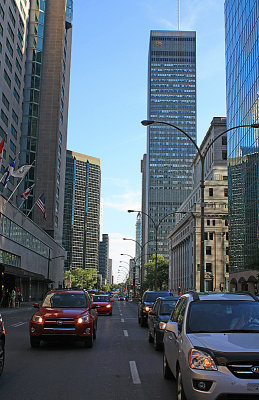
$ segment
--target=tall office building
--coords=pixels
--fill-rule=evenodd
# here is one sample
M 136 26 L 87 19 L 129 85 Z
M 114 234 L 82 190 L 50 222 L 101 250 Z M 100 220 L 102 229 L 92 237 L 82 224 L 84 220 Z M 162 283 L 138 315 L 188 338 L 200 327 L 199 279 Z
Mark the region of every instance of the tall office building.
M 230 253 L 229 266 L 231 274 L 247 270 L 253 270 L 258 267 L 259 253 L 258 219 L 259 213 L 259 174 L 258 129 L 239 128 L 228 133 L 228 142 L 227 149 L 228 153 L 229 199 L 229 223 Z M 259 61 L 258 35 L 259 29 L 259 7 L 258 0 L 253 0 L 246 2 L 239 0 L 225 0 L 226 77 L 227 97 L 227 128 L 259 122 L 258 108 L 259 100 L 259 83 L 258 79 Z M 247 289 L 247 285 L 243 285 L 241 289 Z
M 142 207 L 142 211 L 149 215 L 149 218 L 143 216 L 144 224 L 144 231 L 142 236 L 143 244 L 149 242 L 145 247 L 146 259 L 150 258 L 155 251 L 155 233 L 154 224 L 159 225 L 157 245 L 158 253 L 168 258 L 168 244 L 167 237 L 174 224 L 174 213 L 186 198 L 190 192 L 192 185 L 192 175 L 191 166 L 196 150 L 190 140 L 183 134 L 172 127 L 159 124 L 149 126 L 147 134 L 147 147 L 146 168 L 142 168 L 146 175 L 145 189 L 145 203 Z M 180 31 L 151 31 L 150 37 L 148 75 L 148 109 L 147 116 L 149 120 L 158 120 L 173 124 L 186 132 L 196 142 L 196 33 Z
M 141 267 L 143 263 L 142 253 L 141 234 L 142 220 L 141 213 L 139 213 L 137 214 L 136 225 L 136 234 L 135 253 L 135 258 L 136 270 L 135 283 L 138 287 L 140 283 L 140 281 Z
M 100 213 L 100 198 L 101 176 L 101 170 L 100 159 L 67 150 L 65 189 L 63 238 L 63 245 L 67 252 L 67 259 L 65 263 L 65 268 L 94 268 L 98 271 L 98 257 L 99 235 Z
M 110 277 L 109 276 L 110 261 L 109 258 L 109 238 L 108 234 L 102 234 L 102 241 L 99 242 L 99 256 L 98 271 L 102 276 L 102 284 L 104 284 L 108 283 Z
M 29 211 L 34 203 L 43 192 L 45 196 L 47 219 L 43 220 L 41 214 L 37 207 L 32 211 L 32 217 L 35 222 L 61 244 L 62 239 L 66 151 L 69 90 L 72 29 L 72 0 L 31 0 L 30 5 L 26 51 L 26 57 L 24 81 L 23 113 L 21 139 L 21 147 L 20 160 L 21 164 L 34 164 L 25 179 L 25 183 L 21 190 L 35 183 L 33 194 L 24 204 L 24 210 Z

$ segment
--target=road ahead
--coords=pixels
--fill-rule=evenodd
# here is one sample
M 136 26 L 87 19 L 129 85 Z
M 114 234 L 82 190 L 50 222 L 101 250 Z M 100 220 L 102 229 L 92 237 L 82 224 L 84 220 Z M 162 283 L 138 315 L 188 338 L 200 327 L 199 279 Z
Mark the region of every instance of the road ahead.
M 28 321 L 35 309 L 3 310 L 3 315 L 6 331 L 6 362 L 4 371 L 0 381 L 0 399 L 17 400 L 76 400 L 101 400 L 105 399 L 114 400 L 175 400 L 175 386 L 174 382 L 164 380 L 162 373 L 162 353 L 154 350 L 152 345 L 148 343 L 146 328 L 141 328 L 137 322 L 137 307 L 135 303 L 121 302 L 114 302 L 113 316 L 99 316 L 98 321 L 97 338 L 92 349 L 85 349 L 81 343 L 69 344 L 42 344 L 40 349 L 31 349 L 29 342 L 28 327 Z

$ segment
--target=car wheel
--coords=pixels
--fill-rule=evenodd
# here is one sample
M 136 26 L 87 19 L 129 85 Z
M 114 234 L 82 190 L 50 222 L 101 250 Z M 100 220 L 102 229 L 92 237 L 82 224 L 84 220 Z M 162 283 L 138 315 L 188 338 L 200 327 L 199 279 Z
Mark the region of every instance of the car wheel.
M 169 366 L 166 358 L 165 353 L 163 353 L 163 373 L 164 379 L 169 380 L 170 378 L 171 380 L 173 376 L 171 370 Z
M 91 348 L 93 346 L 94 334 L 92 333 L 93 334 L 89 337 L 85 338 L 84 344 L 86 348 Z
M 0 344 L 0 375 L 2 374 L 4 366 L 5 356 L 5 345 L 3 341 L 1 339 Z
M 148 339 L 149 343 L 153 343 L 154 340 L 151 334 L 150 330 L 148 330 Z
M 155 332 L 154 337 L 154 347 L 156 351 L 157 349 L 157 351 L 161 349 L 161 347 L 160 343 L 159 343 L 157 338 L 157 334 Z
M 95 341 L 96 337 L 96 328 L 94 328 L 93 331 L 93 338 Z
M 40 346 L 40 339 L 37 337 L 30 337 L 30 344 L 32 348 L 39 348 Z
M 177 377 L 176 392 L 177 400 L 186 400 L 186 398 L 183 387 L 182 380 L 182 374 L 180 369 L 178 369 L 177 373 Z

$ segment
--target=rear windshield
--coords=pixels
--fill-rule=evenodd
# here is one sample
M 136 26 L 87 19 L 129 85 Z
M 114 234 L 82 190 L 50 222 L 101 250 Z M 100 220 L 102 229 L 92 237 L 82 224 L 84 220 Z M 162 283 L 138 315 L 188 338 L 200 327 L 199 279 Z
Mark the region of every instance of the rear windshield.
M 170 293 L 168 292 L 160 292 L 156 293 L 146 293 L 144 297 L 144 301 L 147 302 L 155 302 L 155 300 L 159 297 L 166 297 L 170 296 Z
M 187 319 L 187 333 L 199 333 L 197 332 L 206 333 L 241 332 L 249 331 L 254 332 L 259 332 L 259 302 L 250 301 L 226 300 L 227 301 L 222 300 L 218 301 L 207 301 L 191 302 Z
M 107 296 L 93 296 L 93 302 L 109 302 L 109 297 Z
M 49 293 L 45 298 L 43 302 L 42 307 L 55 308 L 87 308 L 87 304 L 86 297 L 85 295 L 80 293 L 76 294 L 72 293 Z
M 170 301 L 163 301 L 160 308 L 160 315 L 170 315 L 177 301 L 178 300 L 172 300 Z

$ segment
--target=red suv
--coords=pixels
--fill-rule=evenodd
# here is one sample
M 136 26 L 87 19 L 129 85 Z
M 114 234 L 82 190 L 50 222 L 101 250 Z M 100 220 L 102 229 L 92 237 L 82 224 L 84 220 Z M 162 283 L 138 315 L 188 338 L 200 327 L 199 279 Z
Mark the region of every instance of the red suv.
M 40 341 L 43 340 L 70 338 L 83 341 L 86 347 L 92 347 L 93 341 L 96 337 L 97 321 L 98 315 L 95 309 L 92 309 L 92 305 L 88 293 L 82 290 L 59 290 L 53 290 L 47 293 L 41 305 L 34 303 L 34 307 L 39 309 L 31 318 L 29 326 L 30 342 L 32 347 L 40 347 Z
M 93 295 L 92 298 L 93 304 L 92 302 L 92 307 L 96 309 L 98 312 L 98 314 L 107 314 L 111 316 L 112 314 L 112 302 L 114 301 L 109 299 L 111 298 L 107 295 Z

